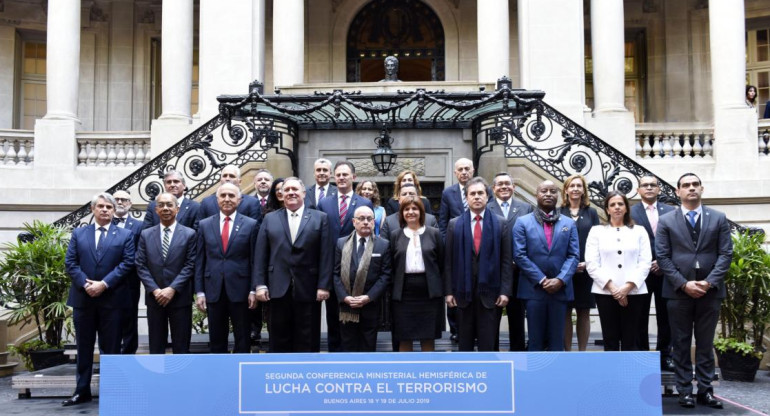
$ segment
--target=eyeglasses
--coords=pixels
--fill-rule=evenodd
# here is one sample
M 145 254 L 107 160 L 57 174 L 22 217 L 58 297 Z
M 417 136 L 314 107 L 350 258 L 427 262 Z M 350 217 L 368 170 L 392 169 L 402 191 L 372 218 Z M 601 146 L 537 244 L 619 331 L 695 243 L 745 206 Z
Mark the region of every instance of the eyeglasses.
M 361 216 L 357 217 L 353 217 L 357 220 L 363 222 L 372 222 L 374 221 L 374 217 L 370 216 Z
M 129 202 L 130 204 L 131 200 L 128 198 L 115 198 L 115 201 L 118 202 Z
M 646 188 L 650 189 L 657 188 L 658 186 L 658 184 L 654 183 L 647 183 L 643 184 L 640 184 L 639 187 L 642 188 Z

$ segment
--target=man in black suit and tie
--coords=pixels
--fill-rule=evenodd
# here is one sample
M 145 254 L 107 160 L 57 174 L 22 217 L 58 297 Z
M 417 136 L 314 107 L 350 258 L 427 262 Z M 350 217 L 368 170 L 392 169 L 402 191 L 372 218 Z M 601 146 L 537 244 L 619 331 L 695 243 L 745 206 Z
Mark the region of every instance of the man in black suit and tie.
M 123 310 L 122 327 L 121 354 L 135 354 L 138 348 L 138 305 L 141 294 L 139 279 L 134 268 L 126 277 L 126 285 L 130 295 L 130 303 L 128 307 Z M 134 218 L 129 215 L 132 204 L 131 198 L 129 193 L 120 189 L 113 194 L 116 202 L 115 211 L 112 221 L 113 224 L 120 228 L 128 229 L 132 232 L 135 248 L 138 242 L 139 236 L 143 228 L 142 222 Z
M 176 220 L 181 224 L 189 228 L 196 228 L 200 204 L 193 200 L 184 196 L 184 193 L 186 188 L 184 176 L 179 172 L 171 170 L 164 174 L 163 180 L 165 191 L 171 193 L 178 199 L 180 208 Z M 155 201 L 151 201 L 148 205 L 143 222 L 143 228 L 145 229 L 158 224 L 159 222 L 155 207 Z
M 314 175 L 315 183 L 307 189 L 304 204 L 305 208 L 310 209 L 317 209 L 317 206 L 320 201 L 331 193 L 335 192 L 337 187 L 329 183 L 332 170 L 332 162 L 324 158 L 318 158 L 314 164 Z
M 494 177 L 492 186 L 494 197 L 489 200 L 487 207 L 494 213 L 506 219 L 508 232 L 511 232 L 516 220 L 520 217 L 533 212 L 533 207 L 529 204 L 517 200 L 513 197 L 515 190 L 515 184 L 511 175 L 503 171 Z M 509 331 L 509 351 L 526 351 L 525 330 L 525 303 L 513 295 L 505 308 L 507 316 Z M 513 286 L 512 293 L 516 294 L 519 281 L 519 269 L 514 263 L 513 268 Z
M 188 354 L 189 350 L 192 325 L 192 286 L 196 257 L 196 232 L 176 222 L 176 215 L 179 209 L 176 197 L 169 193 L 162 193 L 156 197 L 156 208 L 161 224 L 145 229 L 141 234 L 136 254 L 136 264 L 137 272 L 146 290 L 145 303 L 147 307 L 149 346 L 151 354 L 164 354 L 170 326 L 171 330 L 172 350 L 174 354 Z
M 233 325 L 234 345 L 233 353 L 250 353 L 250 340 L 249 309 L 256 308 L 256 296 L 250 289 L 251 273 L 254 262 L 254 249 L 258 231 L 257 221 L 237 212 L 241 197 L 240 189 L 234 184 L 226 183 L 219 186 L 216 193 L 221 214 L 201 220 L 197 236 L 197 246 L 195 280 L 196 304 L 200 310 L 208 312 L 210 347 L 211 353 L 228 353 L 229 321 Z
M 472 178 L 474 173 L 474 169 L 472 161 L 466 158 L 459 158 L 454 165 L 454 173 L 458 183 L 445 188 L 442 193 L 439 214 L 439 227 L 442 237 L 446 237 L 447 228 L 450 220 L 462 214 L 469 207 L 465 198 L 465 184 Z M 447 308 L 447 318 L 450 328 L 450 338 L 453 342 L 457 342 L 456 308 Z
M 336 191 L 332 191 L 327 197 L 318 203 L 317 209 L 327 214 L 329 221 L 329 232 L 332 243 L 340 238 L 349 236 L 354 231 L 353 220 L 353 214 L 356 209 L 361 206 L 373 207 L 371 201 L 353 192 L 353 184 L 356 178 L 354 165 L 347 161 L 340 161 L 335 164 L 334 171 L 335 180 L 337 187 Z M 333 290 L 330 294 L 329 301 L 325 302 L 328 344 L 330 352 L 341 352 L 341 340 L 339 330 L 338 304 L 336 296 Z
M 130 230 L 114 226 L 111 221 L 115 210 L 116 203 L 114 197 L 108 193 L 102 193 L 95 196 L 90 203 L 95 224 L 74 229 L 70 240 L 65 259 L 66 270 L 71 279 L 71 284 L 67 304 L 73 308 L 73 318 L 77 348 L 77 363 L 76 388 L 73 396 L 62 403 L 63 406 L 70 406 L 92 401 L 90 386 L 93 368 L 93 356 L 97 333 L 99 340 L 99 347 L 102 354 L 120 354 L 122 309 L 129 307 L 130 297 L 125 282 L 126 277 L 134 267 L 135 246 L 133 236 Z
M 348 236 L 337 240 L 335 255 L 334 286 L 337 297 L 340 301 L 339 318 L 341 323 L 340 328 L 342 347 L 345 352 L 376 352 L 377 334 L 381 308 L 381 300 L 390 283 L 391 274 L 389 240 L 373 236 L 374 222 L 374 213 L 369 207 L 361 206 L 355 210 L 353 220 L 355 231 Z
M 400 213 L 396 212 L 387 216 L 381 229 L 380 235 L 386 239 L 390 239 L 390 233 L 395 230 L 401 230 L 402 228 L 398 217 Z M 399 194 L 399 199 L 412 197 L 419 198 L 416 186 L 410 183 L 402 185 Z M 438 228 L 438 221 L 434 215 L 426 213 L 425 216 L 425 225 L 431 227 Z
M 445 297 L 448 307 L 457 309 L 459 351 L 473 351 L 477 340 L 479 351 L 494 351 L 498 345 L 500 316 L 502 308 L 506 306 L 512 293 L 512 259 L 511 232 L 504 217 L 498 216 L 487 209 L 488 196 L 487 195 L 488 185 L 483 178 L 477 177 L 469 180 L 465 187 L 469 210 L 450 221 L 447 229 L 444 270 L 451 274 L 452 294 Z
M 270 171 L 266 169 L 259 169 L 256 173 L 253 179 L 253 183 L 255 187 L 256 192 L 255 196 L 260 206 L 260 210 L 264 213 L 268 200 L 270 191 L 274 178 Z
M 656 350 L 660 352 L 661 371 L 676 371 L 671 356 L 671 331 L 666 303 L 666 299 L 662 296 L 663 272 L 658 265 L 655 253 L 655 239 L 659 218 L 668 212 L 675 211 L 674 207 L 658 202 L 658 197 L 660 193 L 660 186 L 657 177 L 650 175 L 645 175 L 639 178 L 638 192 L 642 200 L 637 204 L 631 207 L 631 217 L 636 224 L 643 226 L 647 233 L 649 238 L 653 258 L 649 274 L 645 281 L 648 291 L 644 296 L 643 307 L 641 314 L 639 341 L 640 350 L 649 351 L 649 318 L 651 298 L 655 296 L 657 330 L 657 345 Z
M 724 279 L 731 263 L 733 249 L 729 224 L 724 214 L 700 204 L 703 188 L 700 178 L 691 172 L 680 177 L 677 183 L 677 193 L 682 203 L 681 208 L 660 217 L 657 228 L 656 239 L 657 262 L 665 277 L 662 292 L 664 297 L 668 299 L 667 305 L 672 334 L 673 356 L 680 406 L 691 408 L 696 405 L 693 396 L 691 350 L 693 330 L 695 334 L 695 373 L 698 387 L 697 402 L 713 408 L 722 408 L 722 402 L 714 397 L 711 383 L 714 377 L 715 365 L 713 354 L 713 340 L 719 315 L 721 301 L 726 295 Z
M 329 236 L 329 223 L 326 213 L 304 207 L 305 193 L 304 184 L 297 177 L 289 177 L 283 182 L 284 208 L 267 214 L 260 229 L 256 247 L 256 264 L 252 279 L 252 287 L 256 289 L 257 299 L 261 302 L 270 302 L 270 314 L 268 320 L 270 352 L 320 352 L 320 318 L 321 302 L 329 298 L 333 269 L 333 243 Z

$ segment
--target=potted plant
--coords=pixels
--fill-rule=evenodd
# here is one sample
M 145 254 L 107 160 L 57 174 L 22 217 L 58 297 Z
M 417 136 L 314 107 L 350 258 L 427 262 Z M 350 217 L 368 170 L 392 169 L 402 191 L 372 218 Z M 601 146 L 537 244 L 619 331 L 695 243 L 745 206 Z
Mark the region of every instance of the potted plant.
M 770 321 L 770 254 L 763 248 L 764 234 L 760 232 L 745 231 L 732 234 L 733 246 L 733 258 L 725 280 L 727 296 L 721 304 L 720 322 L 721 334 L 714 344 L 719 361 L 722 377 L 727 380 L 746 381 L 753 381 L 765 350 L 762 344 L 765 331 Z
M 63 348 L 63 335 L 65 328 L 71 333 L 71 314 L 66 302 L 70 281 L 65 270 L 65 257 L 69 239 L 69 233 L 67 229 L 35 220 L 32 224 L 24 223 L 24 232 L 17 243 L 7 243 L 4 247 L 5 251 L 0 260 L 0 301 L 5 308 L 10 309 L 9 325 L 20 324 L 22 328 L 33 323 L 37 330 L 37 337 L 11 349 L 29 366 L 37 370 L 67 361 Z M 42 361 L 36 362 L 39 357 Z

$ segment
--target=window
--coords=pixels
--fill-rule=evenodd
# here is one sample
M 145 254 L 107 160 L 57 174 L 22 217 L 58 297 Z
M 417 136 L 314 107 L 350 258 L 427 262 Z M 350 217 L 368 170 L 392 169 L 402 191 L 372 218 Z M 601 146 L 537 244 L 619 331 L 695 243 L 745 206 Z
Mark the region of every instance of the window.
M 767 103 L 770 99 L 770 28 L 750 29 L 746 34 L 746 83 L 757 87 L 757 98 L 756 102 L 760 117 L 764 114 L 765 108 Z
M 19 128 L 26 130 L 34 130 L 35 119 L 42 118 L 46 113 L 46 44 L 41 41 L 25 41 L 23 40 L 21 44 L 21 70 L 19 96 Z

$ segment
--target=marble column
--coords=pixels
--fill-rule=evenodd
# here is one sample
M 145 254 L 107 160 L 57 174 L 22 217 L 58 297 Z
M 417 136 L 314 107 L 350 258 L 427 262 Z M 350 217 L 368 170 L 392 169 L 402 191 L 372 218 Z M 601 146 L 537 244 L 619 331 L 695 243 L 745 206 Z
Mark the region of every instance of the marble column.
M 296 85 L 304 83 L 304 39 L 305 33 L 304 10 L 304 0 L 282 0 L 273 2 L 273 71 L 274 83 L 276 87 Z
M 709 0 L 709 20 L 711 67 L 713 99 L 715 109 L 726 108 L 740 108 L 745 107 L 745 73 L 746 69 L 745 58 L 746 51 L 745 42 L 745 27 L 744 0 Z
M 253 5 L 253 32 L 252 55 L 252 78 L 265 84 L 265 0 L 254 0 Z
M 162 11 L 162 110 L 161 119 L 176 119 L 188 122 L 191 120 L 191 101 L 193 50 L 193 0 L 164 0 Z
M 626 111 L 624 100 L 625 71 L 624 66 L 624 23 L 623 2 L 615 0 L 591 0 L 591 27 L 593 72 L 594 112 L 621 111 Z
M 54 120 L 72 120 L 79 123 L 77 112 L 78 106 L 78 100 L 80 44 L 81 8 L 80 0 L 57 0 L 48 2 L 46 77 L 47 112 L 44 118 Z
M 478 56 L 478 81 L 484 83 L 493 83 L 503 76 L 510 76 L 509 59 L 509 21 L 508 0 L 477 0 L 477 34 Z

